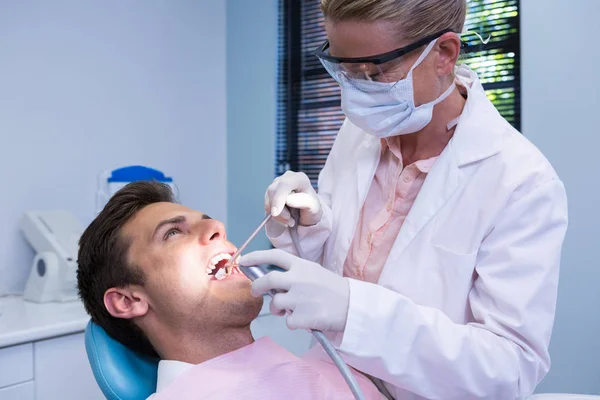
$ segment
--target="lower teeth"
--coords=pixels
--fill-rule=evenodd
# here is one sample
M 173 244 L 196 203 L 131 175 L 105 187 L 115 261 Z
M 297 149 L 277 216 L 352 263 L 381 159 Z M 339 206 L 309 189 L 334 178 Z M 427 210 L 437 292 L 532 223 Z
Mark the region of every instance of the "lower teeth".
M 216 279 L 219 280 L 220 280 L 224 279 L 227 275 L 225 268 L 220 268 L 215 275 Z

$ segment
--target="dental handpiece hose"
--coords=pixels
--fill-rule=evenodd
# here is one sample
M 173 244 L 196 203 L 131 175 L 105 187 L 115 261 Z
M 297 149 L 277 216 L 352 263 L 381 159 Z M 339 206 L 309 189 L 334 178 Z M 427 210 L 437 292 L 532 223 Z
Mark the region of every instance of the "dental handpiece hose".
M 334 363 L 342 375 L 354 396 L 358 400 L 364 400 L 365 398 L 356 380 L 352 374 L 350 369 L 330 341 L 321 331 L 315 330 L 309 330 L 315 338 L 327 353 Z M 305 255 L 301 246 L 298 234 L 299 216 L 299 210 L 291 208 L 289 210 L 295 223 L 293 227 L 289 228 L 291 238 L 299 257 L 305 259 Z

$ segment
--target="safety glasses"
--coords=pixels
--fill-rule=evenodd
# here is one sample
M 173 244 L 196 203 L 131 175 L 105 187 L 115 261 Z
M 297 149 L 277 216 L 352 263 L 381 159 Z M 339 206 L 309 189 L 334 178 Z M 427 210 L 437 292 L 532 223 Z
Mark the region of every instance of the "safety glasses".
M 314 52 L 330 75 L 342 86 L 351 86 L 360 90 L 370 91 L 378 87 L 382 90 L 389 90 L 391 85 L 406 77 L 408 67 L 402 61 L 402 57 L 432 42 L 447 32 L 452 32 L 452 29 L 446 29 L 435 34 L 423 38 L 413 43 L 398 49 L 381 54 L 367 57 L 350 58 L 336 57 L 329 54 L 329 41 L 327 40 Z

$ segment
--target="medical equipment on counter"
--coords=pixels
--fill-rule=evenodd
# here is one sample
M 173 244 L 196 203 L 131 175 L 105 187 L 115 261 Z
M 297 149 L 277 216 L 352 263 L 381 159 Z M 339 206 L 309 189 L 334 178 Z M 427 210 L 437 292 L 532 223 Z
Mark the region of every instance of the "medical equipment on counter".
M 162 172 L 148 167 L 135 165 L 120 168 L 112 171 L 105 171 L 100 174 L 98 178 L 98 186 L 96 196 L 96 214 L 100 213 L 103 208 L 111 197 L 120 189 L 129 183 L 137 181 L 157 181 L 169 185 L 177 198 L 177 193 L 175 184 L 172 178 L 167 176 Z
M 357 400 L 361 400 L 365 399 L 363 393 L 347 365 L 326 336 L 320 331 L 310 330 L 311 333 L 320 344 L 330 357 L 342 375 Z M 240 270 L 252 281 L 257 279 L 274 270 L 281 270 L 280 268 L 268 266 L 239 266 Z M 297 209 L 290 209 L 290 213 L 295 222 L 294 227 L 289 228 L 292 240 L 299 256 L 304 259 L 304 255 L 300 244 L 297 229 L 299 222 L 299 214 Z M 270 213 L 261 223 L 259 226 L 238 250 L 231 259 L 226 268 L 233 262 L 257 235 L 267 222 L 271 219 L 272 215 Z M 268 294 L 272 297 L 278 292 L 271 290 Z
M 84 230 L 83 226 L 69 211 L 54 210 L 52 211 L 30 211 L 25 213 L 21 223 L 21 229 L 26 239 L 36 252 L 23 296 L 25 300 L 40 303 L 54 301 L 61 302 L 77 300 L 76 276 L 77 264 L 78 242 Z

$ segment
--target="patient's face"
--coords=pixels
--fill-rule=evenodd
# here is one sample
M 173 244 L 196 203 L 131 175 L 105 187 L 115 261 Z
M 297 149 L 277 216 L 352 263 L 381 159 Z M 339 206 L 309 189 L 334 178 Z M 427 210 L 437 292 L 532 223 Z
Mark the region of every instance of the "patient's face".
M 223 224 L 201 213 L 178 204 L 164 202 L 152 204 L 142 209 L 123 228 L 122 234 L 131 240 L 128 256 L 129 264 L 136 266 L 144 272 L 146 279 L 143 289 L 148 299 L 149 307 L 160 322 L 176 329 L 214 330 L 248 324 L 257 316 L 262 305 L 262 298 L 253 298 L 250 293 L 250 281 L 235 267 L 232 273 L 223 279 L 216 279 L 222 275 L 217 272 L 237 249 L 227 240 Z

